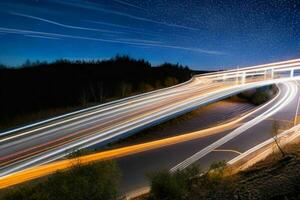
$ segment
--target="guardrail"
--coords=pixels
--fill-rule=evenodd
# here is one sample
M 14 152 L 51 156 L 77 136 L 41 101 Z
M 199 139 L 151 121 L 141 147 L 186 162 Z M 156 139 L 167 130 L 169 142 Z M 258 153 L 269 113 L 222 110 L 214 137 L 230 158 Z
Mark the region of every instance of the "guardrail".
M 300 124 L 297 125 L 289 129 L 284 131 L 276 136 L 273 137 L 255 146 L 229 161 L 228 162 L 229 165 L 233 165 L 237 167 L 237 170 L 241 170 L 246 168 L 252 165 L 258 161 L 263 159 L 274 152 L 274 147 L 276 147 L 275 143 L 275 139 L 277 140 L 278 144 L 283 146 L 294 140 L 296 138 L 300 136 Z
M 259 65 L 248 67 L 241 68 L 228 70 L 224 71 L 215 72 L 211 73 L 208 73 L 204 75 L 198 75 L 198 77 L 203 76 L 215 76 L 226 73 L 229 74 L 227 73 L 247 72 L 266 71 L 274 69 L 282 69 L 296 66 L 300 67 L 300 59 L 293 59 L 295 60 L 290 60 L 278 62 L 267 64 Z

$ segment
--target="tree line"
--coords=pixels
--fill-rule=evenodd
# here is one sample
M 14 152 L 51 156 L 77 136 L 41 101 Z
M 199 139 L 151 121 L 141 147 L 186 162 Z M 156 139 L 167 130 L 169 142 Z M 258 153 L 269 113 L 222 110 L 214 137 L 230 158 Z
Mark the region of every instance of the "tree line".
M 59 60 L 51 63 L 39 62 L 32 63 L 28 61 L 21 67 L 17 68 L 11 68 L 1 65 L 0 70 L 0 95 L 1 99 L 0 108 L 0 124 L 8 122 L 18 116 L 25 116 L 36 112 L 67 107 L 85 107 L 89 105 L 102 103 L 129 96 L 171 86 L 189 80 L 194 72 L 187 67 L 177 64 L 170 64 L 166 63 L 158 66 L 153 66 L 147 61 L 133 59 L 127 56 L 117 56 L 108 60 L 81 61 Z

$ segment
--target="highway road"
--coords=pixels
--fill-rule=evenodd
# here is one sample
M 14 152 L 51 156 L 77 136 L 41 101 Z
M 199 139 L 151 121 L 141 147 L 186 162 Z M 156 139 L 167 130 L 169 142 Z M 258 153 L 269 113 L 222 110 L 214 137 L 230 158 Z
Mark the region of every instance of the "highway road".
M 0 167 L 1 175 L 15 171 L 31 165 L 40 163 L 50 159 L 56 159 L 72 151 L 74 146 L 81 147 L 87 144 L 98 143 L 102 141 L 109 142 L 112 137 L 117 138 L 118 134 L 139 128 L 143 126 L 144 121 L 148 121 L 151 123 L 152 118 L 156 118 L 177 110 L 184 110 L 192 102 L 199 99 L 204 93 L 212 91 L 216 88 L 223 87 L 220 83 L 216 83 L 206 86 L 196 81 L 181 88 L 174 88 L 173 90 L 164 92 L 159 95 L 155 94 L 141 99 L 133 99 L 115 106 L 106 108 L 106 107 L 97 109 L 66 120 L 52 123 L 45 128 L 43 126 L 36 131 L 30 130 L 5 137 L 0 139 Z
M 216 133 L 221 130 L 227 129 L 231 129 L 238 126 L 240 120 L 239 116 L 244 115 L 252 110 L 254 106 L 248 103 L 226 102 L 219 102 L 202 108 L 196 117 L 194 115 L 192 120 L 186 120 L 182 123 L 176 125 L 166 127 L 163 132 L 155 131 L 157 132 L 151 132 L 151 135 L 155 133 L 155 137 L 150 138 L 148 137 L 144 138 L 140 136 L 135 140 L 130 140 L 130 146 L 127 144 L 121 143 L 122 148 L 113 147 L 112 150 L 106 150 L 99 153 L 88 155 L 89 159 L 80 159 L 81 163 L 85 162 L 85 160 L 94 160 L 109 159 L 122 156 L 130 155 L 134 153 L 145 151 L 183 142 L 185 140 L 191 140 L 196 138 L 205 137 Z M 24 171 L 27 175 L 23 176 L 21 171 L 20 177 L 14 173 L 15 178 L 10 177 L 6 183 L 9 184 L 16 183 L 25 179 L 30 179 L 53 172 L 60 168 L 62 169 L 74 161 L 64 160 L 41 166 L 43 169 L 32 168 L 37 171 L 31 171 L 28 173 Z M 0 188 L 2 187 L 3 181 L 0 181 Z M 224 126 L 224 122 L 230 122 Z M 205 120 L 202 119 L 205 114 Z M 146 143 L 141 143 L 142 140 Z
M 55 118 L 47 121 L 0 133 L 0 176 L 4 178 L 26 168 L 43 164 L 61 158 L 74 150 L 98 144 L 104 144 L 132 134 L 137 131 L 177 116 L 201 106 L 214 102 L 245 90 L 279 82 L 285 82 L 280 85 L 281 91 L 278 96 L 255 112 L 241 118 L 245 123 L 241 126 L 231 131 L 229 124 L 214 131 L 219 133 L 199 139 L 205 141 L 200 144 L 195 139 L 184 142 L 184 138 L 179 139 L 176 144 L 135 155 L 132 164 L 127 164 L 132 161 L 125 161 L 132 156 L 120 158 L 120 166 L 124 162 L 126 167 L 134 167 L 129 170 L 124 169 L 126 176 L 130 175 L 130 171 L 136 174 L 140 171 L 144 172 L 154 167 L 143 162 L 154 162 L 161 167 L 172 167 L 172 170 L 183 169 L 191 164 L 207 157 L 214 150 L 220 148 L 239 137 L 286 107 L 296 96 L 298 88 L 295 82 L 287 82 L 299 78 L 294 75 L 294 69 L 298 69 L 300 60 L 277 63 L 254 67 L 233 72 L 221 72 L 204 76 L 198 76 L 185 83 L 169 88 L 98 106 Z M 160 157 L 171 155 L 169 149 L 175 148 L 176 156 L 172 156 L 173 160 L 163 159 L 159 161 Z M 279 74 L 283 69 L 293 71 L 293 75 L 289 76 Z M 153 154 L 143 161 L 135 160 L 142 154 Z M 153 155 L 154 151 L 159 151 L 159 155 Z M 135 167 L 139 163 L 145 163 L 140 167 Z M 250 147 L 252 143 L 238 150 Z M 254 143 L 261 140 L 253 139 Z M 185 149 L 177 150 L 181 146 Z M 267 71 L 272 67 L 271 72 Z M 276 69 L 278 73 L 274 74 Z
M 222 124 L 206 129 L 189 133 L 183 132 L 184 134 L 163 139 L 113 150 L 98 153 L 98 155 L 94 154 L 90 155 L 88 159 L 82 159 L 83 163 L 87 160 L 96 160 L 116 158 L 123 174 L 122 178 L 121 187 L 123 194 L 141 188 L 143 188 L 148 185 L 146 174 L 164 168 L 169 169 L 175 166 L 185 159 L 203 149 L 233 132 L 235 130 L 248 124 L 248 122 L 261 116 L 266 116 L 266 112 L 273 112 L 278 105 L 282 105 L 277 114 L 281 115 L 287 111 L 286 108 L 293 109 L 289 106 L 296 106 L 295 102 L 298 98 L 299 92 L 295 92 L 297 85 L 292 82 L 289 86 L 285 84 L 279 84 L 280 92 L 273 100 L 262 106 L 237 117 L 232 120 L 233 124 L 228 123 Z M 227 160 L 238 155 L 244 151 L 237 148 L 242 148 L 245 141 L 251 140 L 253 145 L 271 137 L 266 129 L 260 129 L 260 137 L 252 138 L 251 133 L 245 136 L 249 138 L 242 138 L 242 142 L 233 138 L 234 144 L 225 148 L 221 147 L 211 150 L 207 155 L 197 161 L 201 167 L 205 168 L 210 165 L 213 161 L 222 160 Z M 26 171 L 1 182 L 0 180 L 0 188 L 4 184 L 11 184 L 16 183 L 22 179 L 29 180 L 33 177 L 38 177 L 41 175 L 45 175 L 57 169 L 63 169 L 67 166 L 65 161 L 59 161 L 52 164 L 46 165 L 39 168 L 33 168 L 33 170 Z M 270 122 L 268 117 L 260 123 Z M 228 113 L 228 109 L 226 112 L 220 112 L 219 115 Z M 211 114 L 206 116 L 210 119 L 213 115 Z M 71 160 L 68 164 L 73 163 Z
M 148 95 L 142 98 L 138 97 L 127 101 L 98 108 L 78 114 L 74 116 L 56 120 L 36 128 L 9 133 L 4 133 L 0 140 L 0 176 L 2 176 L 32 166 L 55 160 L 66 155 L 76 149 L 81 148 L 102 142 L 104 144 L 120 138 L 146 127 L 191 110 L 197 107 L 217 100 L 233 93 L 237 93 L 240 88 L 236 89 L 235 81 L 225 83 L 217 82 L 208 84 L 201 80 L 196 79 L 179 87 Z M 242 89 L 252 86 L 246 85 L 241 87 Z
M 148 181 L 147 174 L 154 172 L 160 169 L 178 169 L 178 166 L 205 149 L 218 141 L 221 141 L 236 130 L 248 124 L 252 120 L 262 115 L 265 116 L 266 111 L 274 111 L 275 108 L 287 98 L 286 93 L 282 92 L 279 96 L 274 99 L 271 103 L 262 109 L 256 112 L 244 119 L 241 126 L 227 130 L 220 130 L 214 134 L 173 145 L 131 155 L 124 157 L 118 158 L 117 161 L 123 175 L 121 184 L 122 192 L 126 193 L 143 188 L 148 186 Z M 273 120 L 270 120 L 274 118 L 283 122 L 289 121 L 293 122 L 298 101 L 300 97 L 299 90 L 296 95 L 291 94 L 291 98 L 287 101 L 287 105 L 284 106 L 277 112 L 260 121 L 252 127 L 241 132 L 241 134 L 234 137 L 222 145 L 213 148 L 208 151 L 206 155 L 200 156 L 189 164 L 197 163 L 204 170 L 208 168 L 214 161 L 228 161 L 258 144 L 272 137 L 271 129 Z M 287 91 L 287 85 L 279 84 L 280 91 Z M 297 87 L 296 83 L 292 83 L 293 87 Z

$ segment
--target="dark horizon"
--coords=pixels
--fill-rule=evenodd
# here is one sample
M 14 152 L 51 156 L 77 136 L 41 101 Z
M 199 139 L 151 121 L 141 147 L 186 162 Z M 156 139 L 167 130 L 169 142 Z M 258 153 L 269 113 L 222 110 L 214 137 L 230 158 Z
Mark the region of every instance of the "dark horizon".
M 141 58 L 137 58 L 127 55 L 116 54 L 116 55 L 109 58 L 104 58 L 84 59 L 73 59 L 63 58 L 59 58 L 52 60 L 49 61 L 45 60 L 33 60 L 27 59 L 22 63 L 18 65 L 10 65 L 4 64 L 0 62 L 0 66 L 8 68 L 20 68 L 34 65 L 47 64 L 51 65 L 51 64 L 62 61 L 66 61 L 71 63 L 82 62 L 90 63 L 97 62 L 101 62 L 113 60 L 117 58 L 122 58 L 127 57 L 130 59 L 138 61 L 140 60 L 142 61 L 149 62 L 149 64 L 153 67 L 161 66 L 162 65 L 166 64 L 177 65 L 190 68 L 191 69 L 192 69 L 190 66 L 179 63 L 164 62 L 155 64 L 151 62 L 148 60 Z
M 153 67 L 157 67 L 161 66 L 165 64 L 176 65 L 184 67 L 187 67 L 192 70 L 199 71 L 221 71 L 227 69 L 236 69 L 236 66 L 223 67 L 221 66 L 218 68 L 199 68 L 187 65 L 182 64 L 177 62 L 178 63 L 167 62 L 157 63 L 153 63 L 143 58 L 136 58 L 131 56 L 125 55 L 116 54 L 116 55 L 109 58 L 105 58 L 101 59 L 102 58 L 88 59 L 76 59 L 60 58 L 53 60 L 48 61 L 46 60 L 33 60 L 27 59 L 22 63 L 18 65 L 13 66 L 11 65 L 7 65 L 0 63 L 0 67 L 11 68 L 15 68 L 16 69 L 24 67 L 33 66 L 35 65 L 38 66 L 42 64 L 48 64 L 50 65 L 56 63 L 56 62 L 65 61 L 72 63 L 81 62 L 91 63 L 96 62 L 100 62 L 113 60 L 117 58 L 118 57 L 129 57 L 129 58 L 134 60 L 139 61 L 139 60 L 147 62 Z M 278 62 L 283 62 L 287 60 L 275 60 L 268 63 L 256 63 L 255 65 L 258 65 L 268 64 Z M 248 65 L 246 66 L 237 66 L 240 68 L 245 68 L 249 67 L 254 66 L 254 65 Z M 300 57 L 295 57 L 296 60 Z

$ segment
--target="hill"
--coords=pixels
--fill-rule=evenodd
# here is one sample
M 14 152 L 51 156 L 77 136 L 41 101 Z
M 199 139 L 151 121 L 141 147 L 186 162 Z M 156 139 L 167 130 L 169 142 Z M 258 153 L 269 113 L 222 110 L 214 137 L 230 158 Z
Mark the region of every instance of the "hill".
M 0 127 L 1 129 L 44 118 L 96 104 L 107 102 L 121 98 L 170 86 L 189 80 L 195 72 L 184 66 L 170 64 L 166 63 L 158 66 L 153 66 L 148 62 L 144 60 L 136 60 L 126 56 L 117 56 L 109 60 L 79 61 L 59 60 L 52 63 L 43 63 L 37 62 L 33 63 L 27 62 L 22 68 L 16 68 L 0 67 L 0 83 L 1 87 L 0 94 L 1 99 L 0 108 Z

